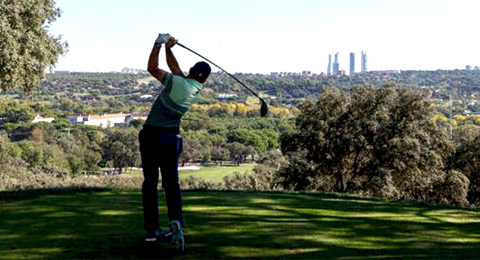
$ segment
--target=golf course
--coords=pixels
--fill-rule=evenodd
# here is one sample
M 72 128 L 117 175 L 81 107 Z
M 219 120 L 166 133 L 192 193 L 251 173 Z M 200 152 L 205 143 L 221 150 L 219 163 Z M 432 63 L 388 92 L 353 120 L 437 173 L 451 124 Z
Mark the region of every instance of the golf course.
M 187 191 L 183 192 L 186 243 L 187 249 L 180 255 L 167 243 L 148 243 L 144 241 L 141 195 L 140 190 L 130 190 L 91 188 L 60 189 L 0 192 L 0 259 L 254 259 L 478 259 L 480 247 L 480 211 L 418 203 L 370 199 L 344 195 L 312 193 L 267 192 Z M 166 216 L 165 207 L 161 202 L 159 206 L 160 216 Z M 161 192 L 160 202 L 165 201 Z M 165 217 L 164 226 L 168 223 Z

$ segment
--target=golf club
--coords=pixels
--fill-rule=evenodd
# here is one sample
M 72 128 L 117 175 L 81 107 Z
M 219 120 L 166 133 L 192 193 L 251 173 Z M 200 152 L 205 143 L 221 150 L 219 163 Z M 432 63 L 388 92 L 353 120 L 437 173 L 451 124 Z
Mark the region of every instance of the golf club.
M 247 86 L 234 76 L 216 64 L 200 54 L 182 44 L 178 42 L 176 44 L 185 49 L 195 54 L 213 65 L 231 77 L 241 85 L 251 92 L 251 93 L 259 99 L 261 103 L 261 107 L 260 112 L 261 117 L 265 117 L 267 115 L 268 111 L 268 106 L 266 102 L 256 93 L 250 88 Z

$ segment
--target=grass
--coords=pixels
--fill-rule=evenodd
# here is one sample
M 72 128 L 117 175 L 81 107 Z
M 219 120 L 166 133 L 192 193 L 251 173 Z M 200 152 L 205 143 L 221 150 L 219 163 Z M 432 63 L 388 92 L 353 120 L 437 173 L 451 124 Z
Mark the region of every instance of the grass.
M 216 166 L 202 167 L 198 170 L 183 170 L 179 172 L 179 178 L 186 178 L 193 175 L 194 176 L 202 178 L 206 180 L 215 181 L 213 182 L 218 182 L 222 181 L 225 176 L 232 176 L 235 172 L 242 173 L 252 173 L 255 165 L 254 163 L 249 163 L 245 164 L 240 164 L 240 166 Z
M 179 171 L 179 178 L 184 179 L 190 176 L 194 176 L 202 178 L 209 181 L 217 182 L 221 182 L 225 176 L 233 176 L 236 172 L 241 173 L 253 173 L 253 169 L 256 163 L 246 163 L 244 164 L 240 164 L 240 166 L 233 166 L 229 165 L 221 166 L 213 166 L 201 167 L 197 170 L 183 170 Z M 123 178 L 128 178 L 134 176 L 138 177 L 139 176 L 143 178 L 143 174 L 141 170 L 127 170 L 126 174 L 119 175 Z
M 28 196 L 14 196 L 10 193 L 0 193 L 0 259 L 141 259 L 164 258 L 187 259 L 387 259 L 395 258 L 422 259 L 477 259 L 480 251 L 480 211 L 412 203 L 366 199 L 324 194 L 230 192 L 202 192 L 184 191 L 184 215 L 186 223 L 187 251 L 179 256 L 168 244 L 156 243 L 150 244 L 143 242 L 141 195 L 140 191 L 104 190 L 81 192 L 74 190 L 70 193 L 62 192 L 30 192 Z M 165 206 L 160 204 L 160 216 L 165 216 Z M 164 202 L 163 193 L 159 201 Z

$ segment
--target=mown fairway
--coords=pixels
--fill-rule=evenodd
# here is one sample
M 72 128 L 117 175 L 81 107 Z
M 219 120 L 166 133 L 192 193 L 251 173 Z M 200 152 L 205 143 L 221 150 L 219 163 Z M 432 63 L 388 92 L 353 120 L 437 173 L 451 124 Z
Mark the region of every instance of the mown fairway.
M 256 163 L 245 163 L 238 166 L 229 165 L 223 166 L 209 166 L 205 167 L 203 166 L 196 170 L 187 169 L 179 171 L 179 179 L 185 179 L 191 176 L 197 177 L 206 180 L 214 182 L 221 182 L 225 176 L 232 176 L 236 173 L 252 173 Z M 141 177 L 143 180 L 143 174 L 141 170 L 127 170 L 126 173 L 119 175 L 120 178 L 136 178 Z
M 159 243 L 147 244 L 143 241 L 141 195 L 139 191 L 117 191 L 106 190 L 98 192 L 54 192 L 37 194 L 31 191 L 28 196 L 16 197 L 4 192 L 0 201 L 0 259 L 140 259 L 163 258 L 194 259 L 248 258 L 273 259 L 285 258 L 300 259 L 381 259 L 396 258 L 423 259 L 478 259 L 480 252 L 480 211 L 429 206 L 420 204 L 374 200 L 340 196 L 287 193 L 212 192 L 184 191 L 184 211 L 186 223 L 187 251 L 179 256 L 166 244 Z M 160 204 L 160 216 L 165 216 L 164 204 Z
M 231 176 L 237 173 L 252 173 L 255 165 L 254 163 L 245 163 L 247 164 L 242 164 L 238 166 L 225 166 L 219 167 L 221 166 L 202 167 L 198 170 L 183 170 L 179 172 L 179 178 L 186 178 L 192 176 L 198 177 L 215 182 L 221 182 L 225 176 Z

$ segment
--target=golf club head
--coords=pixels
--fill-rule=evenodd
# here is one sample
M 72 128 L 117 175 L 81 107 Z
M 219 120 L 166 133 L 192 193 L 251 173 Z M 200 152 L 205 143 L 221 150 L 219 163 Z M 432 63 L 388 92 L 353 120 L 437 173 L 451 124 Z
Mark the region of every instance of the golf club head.
M 264 100 L 260 99 L 261 103 L 261 107 L 260 112 L 261 117 L 265 117 L 267 115 L 268 111 L 268 106 L 266 102 Z

